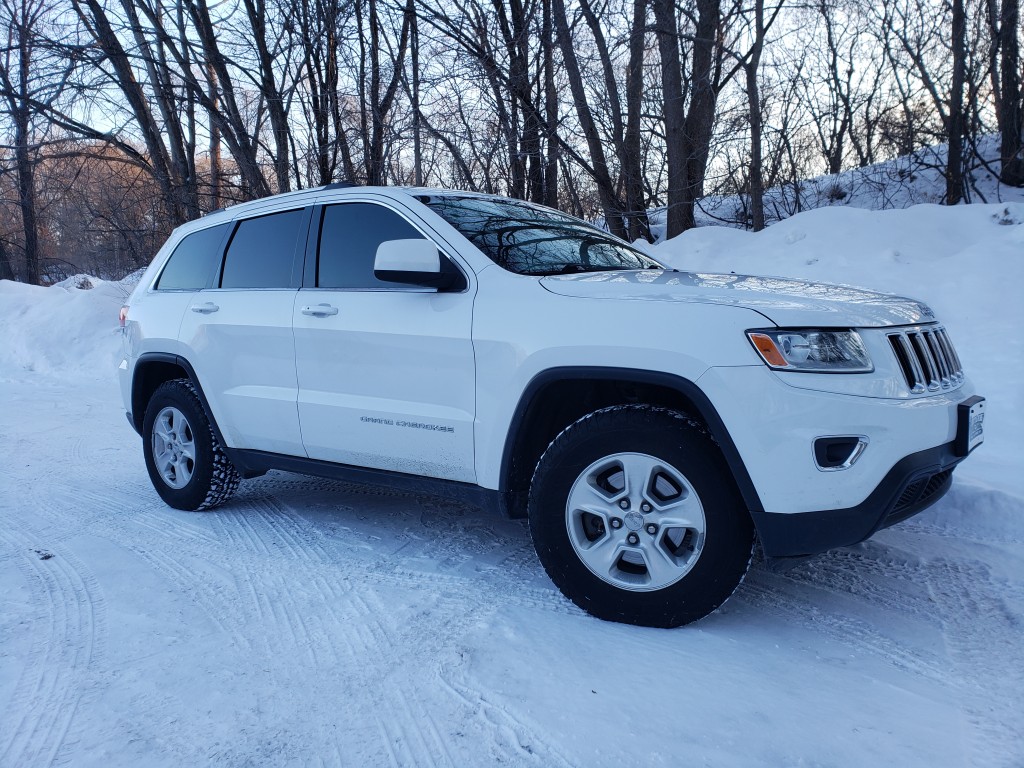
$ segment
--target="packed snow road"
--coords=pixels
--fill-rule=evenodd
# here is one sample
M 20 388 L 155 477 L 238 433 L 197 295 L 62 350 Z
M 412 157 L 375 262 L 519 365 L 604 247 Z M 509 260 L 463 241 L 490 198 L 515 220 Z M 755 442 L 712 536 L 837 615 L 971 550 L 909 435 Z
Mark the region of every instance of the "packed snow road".
M 244 484 L 236 500 L 213 512 L 181 513 L 163 505 L 149 486 L 137 437 L 123 418 L 112 382 L 66 382 L 30 375 L 0 383 L 5 413 L 0 432 L 0 707 L 0 764 L 7 766 L 76 765 L 642 765 L 1021 765 L 1024 680 L 1022 553 L 1024 526 L 1010 497 L 958 486 L 940 506 L 862 546 L 827 555 L 780 576 L 756 566 L 735 598 L 720 612 L 694 627 L 662 632 L 599 622 L 577 610 L 554 590 L 534 557 L 526 527 L 444 501 L 276 473 Z M 1016 528 L 993 524 L 977 510 L 1018 514 Z

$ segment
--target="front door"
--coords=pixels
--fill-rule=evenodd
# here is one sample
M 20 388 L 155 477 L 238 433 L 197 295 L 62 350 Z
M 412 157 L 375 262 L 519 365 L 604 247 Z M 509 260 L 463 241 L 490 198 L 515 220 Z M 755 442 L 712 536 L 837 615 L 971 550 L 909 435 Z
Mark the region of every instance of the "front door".
M 315 270 L 307 270 L 309 286 L 299 291 L 295 307 L 294 324 L 299 391 L 298 410 L 304 446 L 309 458 L 468 482 L 474 481 L 473 432 L 475 394 L 474 357 L 471 336 L 473 289 L 446 293 L 376 280 L 372 265 L 380 241 L 425 237 L 398 211 L 378 203 L 353 202 L 325 206 L 315 212 L 311 235 L 316 244 L 307 258 L 317 258 Z

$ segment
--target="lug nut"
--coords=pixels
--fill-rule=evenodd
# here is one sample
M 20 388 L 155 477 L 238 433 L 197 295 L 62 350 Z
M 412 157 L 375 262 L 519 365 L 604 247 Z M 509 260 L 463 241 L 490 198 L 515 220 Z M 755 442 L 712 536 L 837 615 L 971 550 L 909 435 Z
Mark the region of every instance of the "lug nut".
M 639 537 L 635 532 L 631 532 L 627 537 L 627 542 L 632 545 L 635 545 L 639 543 Z
M 647 533 L 651 535 L 655 535 L 658 529 L 656 524 L 647 524 L 646 529 Z
M 651 511 L 652 507 L 649 503 L 645 502 L 641 504 L 641 510 L 643 513 L 647 513 Z
M 629 501 L 626 499 L 622 499 L 619 503 L 620 508 L 625 510 L 629 508 Z
M 622 520 L 618 518 L 612 518 L 610 522 L 612 528 L 617 529 L 621 528 L 623 524 Z

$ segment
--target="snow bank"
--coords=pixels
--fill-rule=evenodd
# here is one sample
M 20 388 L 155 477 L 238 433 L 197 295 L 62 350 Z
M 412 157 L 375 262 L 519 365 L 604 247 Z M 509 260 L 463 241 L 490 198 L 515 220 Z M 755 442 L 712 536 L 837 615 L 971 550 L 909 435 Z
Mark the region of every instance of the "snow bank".
M 948 329 L 968 373 L 981 394 L 988 398 L 986 445 L 958 470 L 958 477 L 1006 489 L 1024 497 L 1024 475 L 1019 436 L 1024 433 L 1024 346 L 1020 330 L 1024 323 L 1024 203 L 954 206 L 920 205 L 900 210 L 872 211 L 846 207 L 826 208 L 804 212 L 779 222 L 758 234 L 725 227 L 700 227 L 653 248 L 653 255 L 674 267 L 692 271 L 767 274 L 849 284 L 922 299 L 931 306 Z
M 5 280 L 0 282 L 0 379 L 9 380 L 20 372 L 107 378 L 113 377 L 120 345 L 118 311 L 130 291 L 120 283 L 79 275 L 48 287 L 39 287 Z

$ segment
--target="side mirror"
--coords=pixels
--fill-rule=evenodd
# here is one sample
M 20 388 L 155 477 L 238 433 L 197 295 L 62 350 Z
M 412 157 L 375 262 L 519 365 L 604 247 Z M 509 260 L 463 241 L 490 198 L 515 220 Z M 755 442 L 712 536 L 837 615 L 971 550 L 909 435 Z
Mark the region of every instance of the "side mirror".
M 436 246 L 431 241 L 424 239 L 401 239 L 381 242 L 377 249 L 374 264 L 374 275 L 378 280 L 435 288 L 443 290 L 453 285 L 453 275 L 442 270 L 441 258 Z

